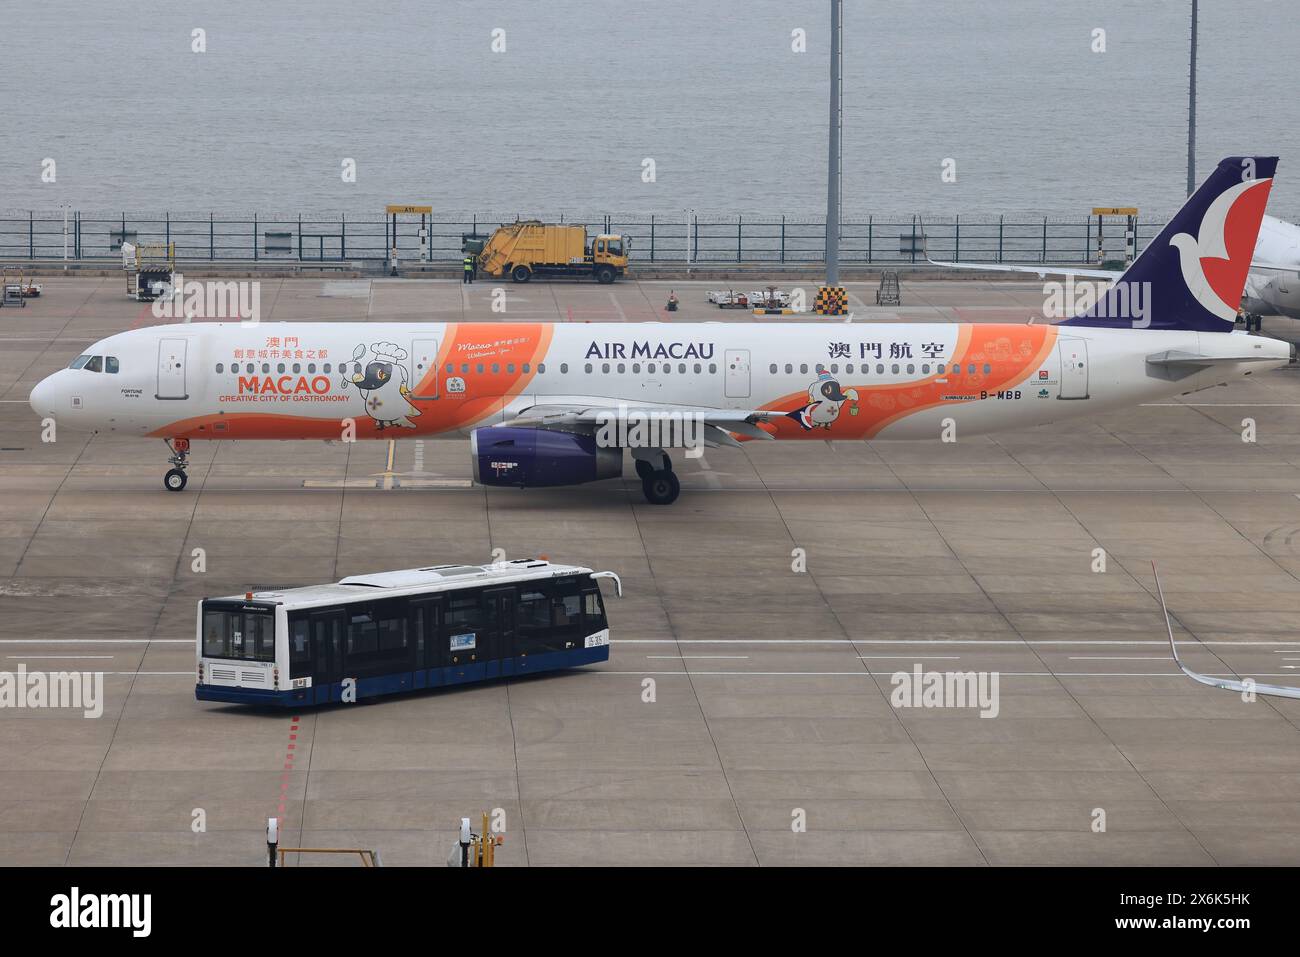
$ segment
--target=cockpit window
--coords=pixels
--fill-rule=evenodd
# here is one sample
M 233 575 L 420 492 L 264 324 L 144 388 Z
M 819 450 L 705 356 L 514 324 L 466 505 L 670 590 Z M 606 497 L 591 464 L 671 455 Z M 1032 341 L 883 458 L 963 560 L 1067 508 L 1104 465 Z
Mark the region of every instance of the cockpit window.
M 70 369 L 82 369 L 92 357 L 89 355 L 81 355 L 74 359 L 69 366 Z
M 103 360 L 101 356 L 90 356 L 83 367 L 86 371 L 95 372 L 101 372 L 103 367 Z
M 119 362 L 117 357 L 107 356 L 105 359 L 105 372 L 111 374 L 117 374 L 119 371 Z

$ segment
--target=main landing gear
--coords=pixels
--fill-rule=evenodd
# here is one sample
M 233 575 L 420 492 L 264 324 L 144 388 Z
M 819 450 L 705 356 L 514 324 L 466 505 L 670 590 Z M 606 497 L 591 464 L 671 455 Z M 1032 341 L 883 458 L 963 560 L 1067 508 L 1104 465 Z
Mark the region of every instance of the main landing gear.
M 190 446 L 189 438 L 178 438 L 173 440 L 164 440 L 172 454 L 168 461 L 174 466 L 164 475 L 164 485 L 167 490 L 177 492 L 183 490 L 187 483 L 187 475 L 188 457 Z
M 671 459 L 662 449 L 635 449 L 633 453 L 636 470 L 642 481 L 643 493 L 648 503 L 658 505 L 667 505 L 673 503 L 680 495 L 680 483 L 672 469 Z

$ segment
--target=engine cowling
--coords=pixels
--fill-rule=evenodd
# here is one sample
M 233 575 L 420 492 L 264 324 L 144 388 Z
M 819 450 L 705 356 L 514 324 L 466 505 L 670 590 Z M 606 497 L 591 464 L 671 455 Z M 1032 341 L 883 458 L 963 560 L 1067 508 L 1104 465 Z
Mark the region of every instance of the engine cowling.
M 474 481 L 487 486 L 540 487 L 573 485 L 622 476 L 623 449 L 598 446 L 594 435 L 532 428 L 486 427 L 475 430 L 470 437 Z

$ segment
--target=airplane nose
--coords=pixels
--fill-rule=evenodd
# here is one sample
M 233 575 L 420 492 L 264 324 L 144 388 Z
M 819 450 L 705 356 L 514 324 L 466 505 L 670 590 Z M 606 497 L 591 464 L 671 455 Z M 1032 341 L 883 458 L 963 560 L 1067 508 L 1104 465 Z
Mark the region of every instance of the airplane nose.
M 37 415 L 43 417 L 54 416 L 54 399 L 55 387 L 52 382 L 53 375 L 44 379 L 33 388 L 29 397 L 30 405 Z

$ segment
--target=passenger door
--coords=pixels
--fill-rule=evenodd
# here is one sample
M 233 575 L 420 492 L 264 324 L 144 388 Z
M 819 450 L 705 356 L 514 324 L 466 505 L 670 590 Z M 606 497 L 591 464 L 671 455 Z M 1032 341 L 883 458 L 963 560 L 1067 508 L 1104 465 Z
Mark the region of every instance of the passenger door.
M 490 658 L 486 663 L 486 677 L 514 674 L 515 638 L 515 590 L 512 586 L 484 591 L 486 626 L 491 652 Z
M 186 386 L 186 362 L 187 340 L 178 338 L 164 338 L 159 341 L 156 399 L 183 400 L 188 398 Z
M 409 619 L 414 649 L 415 671 L 415 688 L 438 686 L 443 683 L 440 670 L 446 663 L 445 649 L 440 639 L 442 623 L 442 599 L 434 599 L 415 601 L 411 603 Z
M 313 669 L 313 701 L 318 704 L 338 700 L 341 696 L 341 690 L 338 686 L 343 677 L 343 638 L 346 621 L 344 612 L 338 609 L 310 616 Z
M 725 397 L 730 398 L 748 398 L 751 393 L 750 370 L 750 351 L 741 349 L 725 350 L 724 358 L 725 364 Z
M 1061 338 L 1058 343 L 1058 351 L 1061 367 L 1061 381 L 1058 399 L 1067 400 L 1089 399 L 1088 353 L 1086 340 L 1079 338 Z
M 430 400 L 438 398 L 438 340 L 431 338 L 413 339 L 409 363 L 411 400 Z

